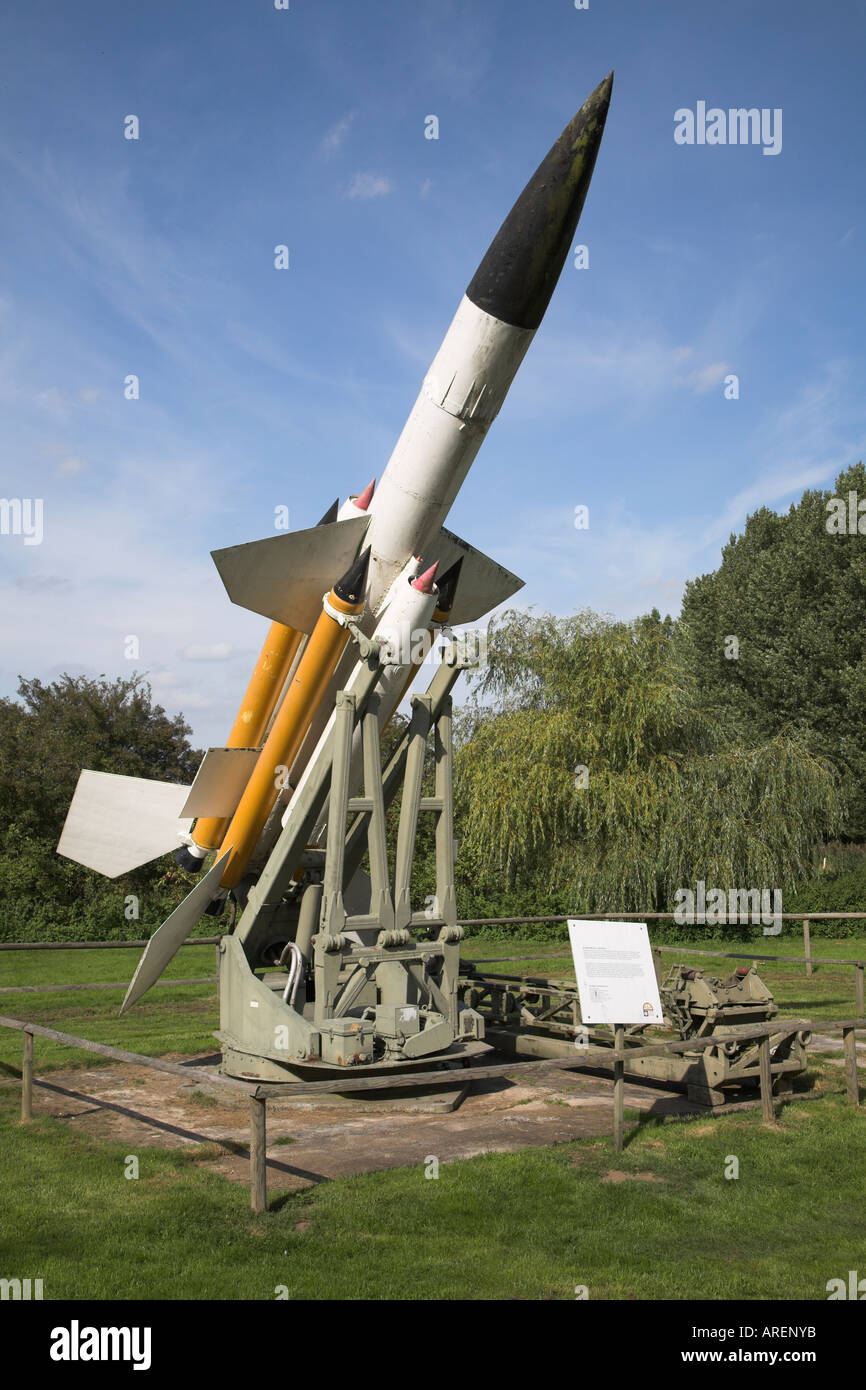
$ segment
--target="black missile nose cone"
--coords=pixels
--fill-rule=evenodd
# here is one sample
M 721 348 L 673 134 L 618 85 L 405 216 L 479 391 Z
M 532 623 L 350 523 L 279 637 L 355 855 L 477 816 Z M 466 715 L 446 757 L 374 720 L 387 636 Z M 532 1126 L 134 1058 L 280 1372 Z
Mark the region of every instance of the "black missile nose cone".
M 540 324 L 569 251 L 592 176 L 610 102 L 614 72 L 609 73 L 589 97 L 559 137 L 518 198 L 495 237 L 467 289 L 466 296 L 481 309 L 510 325 L 533 330 Z
M 331 506 L 321 518 L 316 526 L 323 526 L 334 522 L 337 518 L 339 507 L 339 499 L 335 499 Z
M 345 573 L 335 584 L 333 590 L 336 596 L 344 602 L 350 604 L 358 604 L 363 601 L 365 590 L 370 558 L 370 547 L 366 546 Z
M 439 612 L 449 613 L 453 607 L 461 569 L 463 564 L 464 557 L 462 555 L 445 573 L 442 577 L 437 580 L 437 586 L 439 593 L 436 607 Z

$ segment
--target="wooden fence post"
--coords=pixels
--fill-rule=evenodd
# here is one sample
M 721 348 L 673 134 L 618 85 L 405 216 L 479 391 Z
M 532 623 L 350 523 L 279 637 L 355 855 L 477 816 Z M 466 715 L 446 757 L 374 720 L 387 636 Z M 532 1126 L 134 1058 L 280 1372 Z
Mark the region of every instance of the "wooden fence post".
M 250 1095 L 250 1164 L 251 1208 L 254 1213 L 263 1213 L 267 1207 L 266 1172 L 266 1100 Z
M 852 1028 L 843 1028 L 844 1067 L 846 1083 L 847 1098 L 854 1106 L 859 1106 L 859 1088 L 858 1069 L 856 1051 L 856 1031 Z
M 856 1016 L 859 1018 L 866 1016 L 866 993 L 864 993 L 864 962 L 856 962 L 855 971 L 855 980 Z
M 763 1119 L 765 1123 L 775 1123 L 775 1113 L 772 1083 L 770 1044 L 769 1033 L 761 1038 L 759 1046 L 759 1058 L 760 1088 L 762 1104 Z
M 624 1025 L 615 1025 L 614 1033 L 615 1043 L 615 1055 L 617 1059 L 614 1064 L 614 1148 L 617 1153 L 622 1152 L 624 1139 L 624 1064 L 620 1055 L 623 1049 L 624 1041 Z
M 21 1104 L 21 1119 L 22 1123 L 32 1119 L 33 1058 L 34 1054 L 34 1040 L 32 1032 L 24 1030 L 23 1036 L 22 1079 Z
M 661 949 L 656 946 L 653 951 L 655 969 L 657 984 L 661 985 L 662 981 L 663 966 Z
M 813 973 L 811 957 L 810 930 L 810 921 L 807 917 L 803 922 L 804 955 L 805 959 L 805 972 L 807 977 L 811 977 Z

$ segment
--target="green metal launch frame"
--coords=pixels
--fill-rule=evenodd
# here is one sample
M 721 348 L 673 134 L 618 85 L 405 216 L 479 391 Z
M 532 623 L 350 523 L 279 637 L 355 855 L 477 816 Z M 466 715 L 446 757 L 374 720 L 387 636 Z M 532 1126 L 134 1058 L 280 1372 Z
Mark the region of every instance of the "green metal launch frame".
M 289 1082 L 341 1068 L 403 1071 L 434 1060 L 466 1061 L 486 1051 L 483 1018 L 460 999 L 460 943 L 464 933 L 457 920 L 454 872 L 452 689 L 462 672 L 476 663 L 470 645 L 455 639 L 446 650 L 426 694 L 413 696 L 411 722 L 383 771 L 378 687 L 382 667 L 379 647 L 355 631 L 362 663 L 350 687 L 337 693 L 334 717 L 321 755 L 293 798 L 286 822 L 257 880 L 247 888 L 244 909 L 234 930 L 220 943 L 220 998 L 223 1071 L 239 1078 Z M 411 888 L 419 815 L 434 814 L 436 890 L 431 908 L 412 910 Z M 388 862 L 386 814 L 400 792 L 401 796 L 393 879 Z M 363 795 L 350 796 L 352 759 L 358 730 L 363 764 Z M 327 804 L 327 829 L 324 849 L 309 842 Z M 422 795 L 429 749 L 435 768 L 434 795 Z M 359 871 L 366 853 L 370 879 Z M 276 961 L 278 968 L 255 974 Z

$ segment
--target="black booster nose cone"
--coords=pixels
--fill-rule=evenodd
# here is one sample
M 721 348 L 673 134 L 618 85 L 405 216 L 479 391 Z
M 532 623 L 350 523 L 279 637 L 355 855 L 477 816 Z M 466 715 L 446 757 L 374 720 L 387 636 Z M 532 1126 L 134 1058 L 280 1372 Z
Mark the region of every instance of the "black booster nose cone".
M 334 593 L 343 601 L 350 604 L 356 604 L 362 601 L 365 590 L 370 558 L 370 547 L 366 547 L 357 558 L 346 572 L 334 585 Z
M 599 85 L 572 119 L 517 199 L 487 251 L 465 294 L 478 307 L 500 320 L 513 326 L 535 330 L 541 322 L 569 251 L 592 176 L 610 102 L 613 76 L 612 71 Z
M 437 604 L 437 612 L 450 613 L 453 607 L 460 575 L 463 564 L 462 555 L 446 572 L 442 577 L 437 580 L 437 586 L 439 593 Z

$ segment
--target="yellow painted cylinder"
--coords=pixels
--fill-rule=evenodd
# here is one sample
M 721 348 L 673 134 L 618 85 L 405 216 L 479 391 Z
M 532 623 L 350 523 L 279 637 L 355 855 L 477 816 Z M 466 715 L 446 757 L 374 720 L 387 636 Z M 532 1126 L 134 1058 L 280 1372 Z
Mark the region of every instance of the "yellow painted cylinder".
M 277 622 L 273 622 L 268 633 L 225 746 L 229 748 L 256 748 L 262 738 L 304 634 Z M 222 843 L 228 821 L 226 817 L 198 818 L 193 829 L 192 839 L 200 849 L 214 850 Z
M 221 854 L 231 847 L 231 854 L 220 883 L 226 888 L 235 887 L 243 872 L 279 794 L 277 779 L 280 768 L 289 768 L 296 757 L 313 717 L 348 642 L 349 632 L 324 609 L 305 647 L 303 655 L 237 808 L 223 836 Z M 339 613 L 353 616 L 361 612 L 364 603 L 347 603 L 332 590 L 328 597 L 328 604 Z

